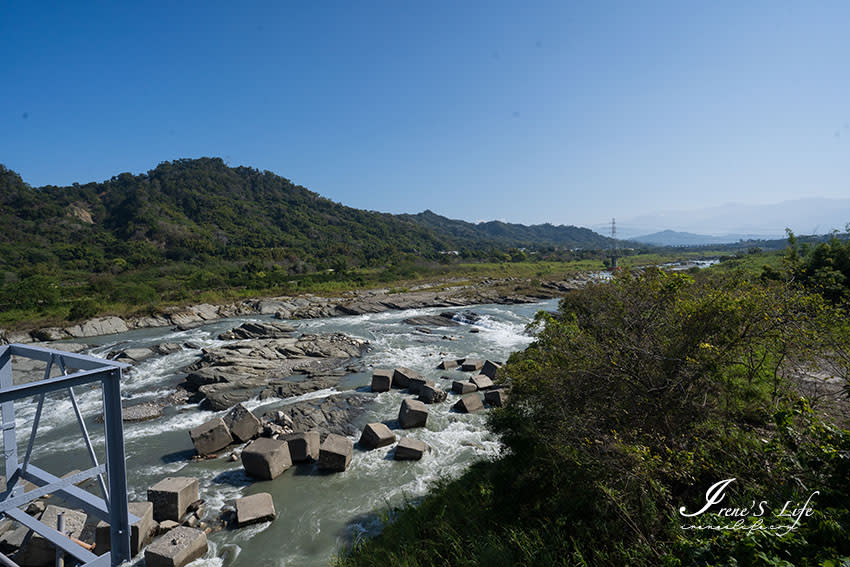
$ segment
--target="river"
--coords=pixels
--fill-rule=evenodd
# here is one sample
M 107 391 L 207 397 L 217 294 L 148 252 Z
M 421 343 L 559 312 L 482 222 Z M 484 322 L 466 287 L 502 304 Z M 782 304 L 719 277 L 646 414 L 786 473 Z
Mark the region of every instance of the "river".
M 212 524 L 226 501 L 258 492 L 271 492 L 277 512 L 276 520 L 246 528 L 209 534 L 209 552 L 192 566 L 327 566 L 335 554 L 354 538 L 381 528 L 376 513 L 424 495 L 434 479 L 458 475 L 474 461 L 498 456 L 501 442 L 484 427 L 485 414 L 460 414 L 448 411 L 457 397 L 450 393 L 447 401 L 431 407 L 427 428 L 407 430 L 403 434 L 425 441 L 431 449 L 420 462 L 391 461 L 390 447 L 369 451 L 356 450 L 347 472 L 320 475 L 312 464 L 295 466 L 273 481 L 255 482 L 245 475 L 239 463 L 222 458 L 204 461 L 190 461 L 193 450 L 187 431 L 219 414 L 198 410 L 196 404 L 167 408 L 163 417 L 149 422 L 124 424 L 130 500 L 145 500 L 147 488 L 167 476 L 191 476 L 199 479 L 201 498 L 206 500 L 205 520 Z M 401 321 L 410 316 L 439 314 L 444 308 L 408 310 L 346 317 L 291 321 L 300 333 L 340 332 L 370 341 L 371 348 L 363 357 L 367 368 L 408 366 L 450 390 L 450 383 L 441 376 L 467 379 L 471 373 L 435 370 L 441 358 L 479 357 L 502 361 L 532 341 L 523 329 L 538 310 L 556 308 L 557 299 L 538 303 L 512 306 L 478 305 L 467 307 L 482 317 L 474 325 L 464 324 L 423 334 Z M 184 376 L 179 370 L 200 357 L 200 348 L 224 344 L 215 337 L 244 322 L 269 320 L 268 315 L 219 320 L 191 330 L 178 332 L 167 328 L 138 330 L 85 340 L 93 347 L 86 353 L 103 356 L 112 350 L 149 346 L 167 342 L 191 345 L 177 352 L 143 361 L 123 376 L 122 395 L 137 402 L 167 394 Z M 68 398 L 59 396 L 46 401 L 34 462 L 54 472 L 90 467 Z M 339 387 L 285 400 L 252 400 L 245 404 L 258 414 L 291 402 L 323 397 L 342 389 L 368 390 L 371 372 L 348 374 Z M 365 414 L 358 418 L 358 429 L 370 421 L 394 421 L 405 393 L 393 391 L 375 395 Z M 102 463 L 104 442 L 102 426 L 94 421 L 101 406 L 99 390 L 79 390 L 77 394 Z M 35 401 L 15 403 L 19 440 L 24 444 L 35 410 Z

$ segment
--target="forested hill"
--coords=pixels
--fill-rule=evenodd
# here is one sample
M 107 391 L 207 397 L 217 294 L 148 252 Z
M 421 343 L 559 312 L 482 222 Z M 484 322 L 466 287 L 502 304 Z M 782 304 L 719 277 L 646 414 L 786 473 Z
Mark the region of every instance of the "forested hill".
M 428 210 L 414 215 L 400 215 L 401 218 L 406 219 L 433 230 L 440 237 L 462 243 L 466 241 L 485 242 L 495 246 L 561 246 L 594 249 L 610 247 L 613 241 L 589 229 L 572 226 L 546 224 L 536 225 L 525 225 L 494 221 L 475 223 L 451 219 Z
M 604 247 L 608 240 L 587 229 L 546 225 L 530 227 L 500 223 L 473 224 L 445 219 L 429 212 L 414 215 L 396 215 L 360 210 L 338 204 L 270 172 L 244 167 L 230 168 L 219 157 L 167 161 L 145 174 L 121 173 L 106 182 L 30 188 L 18 174 L 0 165 L 0 268 L 11 272 L 27 266 L 50 266 L 100 272 L 117 264 L 128 267 L 159 265 L 173 261 L 200 262 L 211 260 L 273 262 L 277 267 L 296 274 L 324 269 L 385 265 L 406 257 L 437 258 L 445 249 L 475 249 L 543 244 L 567 246 Z
M 271 260 L 297 271 L 334 267 L 367 265 L 391 259 L 398 254 L 434 255 L 446 245 L 432 231 L 391 215 L 359 210 L 335 203 L 272 173 L 244 167 L 231 168 L 215 157 L 162 163 L 147 174 L 133 175 L 125 172 L 103 183 L 57 187 L 28 188 L 16 173 L 0 166 L 0 261 L 8 269 L 26 262 L 65 264 L 69 261 L 87 264 L 86 268 L 98 272 L 102 260 L 119 258 L 130 264 L 159 263 L 170 260 L 201 260 L 205 258 Z

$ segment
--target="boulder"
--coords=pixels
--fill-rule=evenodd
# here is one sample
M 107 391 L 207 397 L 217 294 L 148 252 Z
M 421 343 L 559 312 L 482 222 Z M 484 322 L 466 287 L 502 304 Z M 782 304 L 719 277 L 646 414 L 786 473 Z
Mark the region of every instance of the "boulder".
M 457 326 L 460 324 L 448 317 L 444 317 L 439 315 L 422 315 L 404 319 L 402 322 L 411 325 L 419 325 L 441 327 Z
M 495 407 L 502 407 L 507 401 L 508 395 L 505 389 L 495 389 L 486 392 L 484 396 L 484 401 L 488 404 Z
M 334 434 L 329 434 L 321 446 L 318 465 L 320 469 L 336 471 L 340 472 L 345 471 L 350 463 L 353 452 L 353 443 L 349 438 Z
M 89 337 L 113 334 L 129 330 L 125 321 L 119 317 L 115 316 L 109 316 L 105 317 L 100 317 L 89 320 L 80 325 L 69 327 L 65 330 L 68 334 L 74 337 Z
M 488 360 L 486 360 L 481 368 L 480 373 L 487 376 L 492 379 L 495 379 L 496 373 L 503 366 L 499 363 Z
M 262 338 L 266 339 L 279 338 L 289 338 L 295 330 L 295 328 L 285 323 L 266 321 L 268 322 L 247 322 L 231 330 L 221 334 L 218 338 L 221 340 L 248 339 L 255 339 Z
M 478 390 L 483 390 L 492 388 L 494 385 L 493 381 L 487 376 L 483 374 L 479 374 L 470 378 L 470 382 L 474 384 Z
M 234 441 L 230 431 L 222 418 L 215 418 L 189 431 L 189 435 L 198 454 L 203 455 L 207 455 L 212 454 L 228 446 Z
M 53 565 L 55 561 L 55 548 L 46 538 L 34 532 L 28 542 L 24 544 L 14 559 L 19 565 L 27 567 L 32 566 Z M 38 520 L 49 527 L 57 529 L 58 514 L 62 513 L 64 517 L 64 530 L 67 535 L 80 539 L 87 517 L 84 512 L 54 505 L 48 505 Z
M 420 460 L 427 449 L 427 445 L 422 441 L 407 437 L 403 437 L 396 446 L 394 453 L 394 460 Z
M 246 473 L 251 476 L 263 480 L 272 480 L 280 475 L 291 466 L 292 462 L 287 442 L 277 439 L 261 438 L 252 442 L 244 448 L 241 454 L 241 460 Z
M 397 440 L 395 436 L 385 424 L 381 423 L 369 423 L 364 428 L 359 441 L 359 445 L 366 449 L 374 449 L 393 444 Z
M 443 402 L 447 397 L 447 393 L 434 384 L 432 383 L 426 383 L 420 390 L 419 396 L 418 400 L 427 404 L 431 404 Z
M 254 414 L 240 403 L 234 406 L 223 418 L 224 422 L 229 429 L 233 438 L 239 442 L 246 442 L 258 436 L 262 428 L 262 423 Z
M 286 441 L 288 445 L 291 459 L 293 463 L 313 462 L 319 459 L 320 437 L 319 431 L 312 430 L 304 432 L 298 432 L 282 436 L 280 439 Z
M 145 553 L 145 562 L 147 567 L 183 567 L 206 553 L 208 548 L 207 540 L 205 532 L 194 528 L 179 526 L 167 532 L 146 548 Z
M 394 368 L 392 382 L 392 386 L 398 388 L 408 388 L 410 384 L 410 380 L 416 378 L 423 378 L 421 374 L 415 371 L 405 367 Z
M 137 521 L 131 524 L 131 555 L 136 556 L 150 541 L 153 536 L 156 525 L 153 516 L 153 504 L 150 502 L 128 502 L 129 512 L 139 518 Z M 100 554 L 111 549 L 111 541 L 110 524 L 104 521 L 99 521 L 96 527 L 96 550 Z
M 268 521 L 274 521 L 276 513 L 272 497 L 269 493 L 263 492 L 237 499 L 235 502 L 237 521 L 238 526 L 242 527 L 253 524 Z
M 190 477 L 167 477 L 148 489 L 148 501 L 153 502 L 153 518 L 157 521 L 171 520 L 179 522 L 193 503 L 199 500 L 198 480 Z
M 428 414 L 428 407 L 423 403 L 416 400 L 405 399 L 402 403 L 398 416 L 399 422 L 402 428 L 406 428 L 422 427 L 426 425 Z
M 371 389 L 372 392 L 388 392 L 392 384 L 394 370 L 386 369 L 375 369 L 372 376 Z
M 483 360 L 477 359 L 468 358 L 463 361 L 461 366 L 461 370 L 466 371 L 478 371 L 482 368 L 484 363 Z
M 461 394 L 465 394 L 476 391 L 477 387 L 474 383 L 470 382 L 453 381 L 452 386 L 452 390 L 456 393 Z
M 476 394 L 467 395 L 462 397 L 454 404 L 453 409 L 461 413 L 472 413 L 483 409 L 483 406 L 480 395 Z

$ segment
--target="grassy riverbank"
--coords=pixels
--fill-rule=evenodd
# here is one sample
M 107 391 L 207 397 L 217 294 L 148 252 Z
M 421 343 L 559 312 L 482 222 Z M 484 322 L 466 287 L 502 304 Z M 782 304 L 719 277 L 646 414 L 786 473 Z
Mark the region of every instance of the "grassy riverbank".
M 541 282 L 561 280 L 581 272 L 601 270 L 606 267 L 600 258 L 569 261 L 469 262 L 446 263 L 421 261 L 404 263 L 384 268 L 356 269 L 293 275 L 260 270 L 249 272 L 238 266 L 219 266 L 216 270 L 200 275 L 195 267 L 181 264 L 119 272 L 113 275 L 94 276 L 86 271 L 69 271 L 63 279 L 37 278 L 31 284 L 32 289 L 19 289 L 19 293 L 32 294 L 36 299 L 0 310 L 0 327 L 12 329 L 61 325 L 100 315 L 134 316 L 154 314 L 167 307 L 201 303 L 222 304 L 243 299 L 302 294 L 335 295 L 351 290 L 381 288 L 402 291 L 424 284 L 432 285 L 467 283 L 474 284 L 488 278 L 525 278 L 532 289 Z M 621 259 L 621 265 L 628 266 L 655 264 L 705 257 L 714 254 L 701 252 L 677 252 L 668 254 L 639 254 Z

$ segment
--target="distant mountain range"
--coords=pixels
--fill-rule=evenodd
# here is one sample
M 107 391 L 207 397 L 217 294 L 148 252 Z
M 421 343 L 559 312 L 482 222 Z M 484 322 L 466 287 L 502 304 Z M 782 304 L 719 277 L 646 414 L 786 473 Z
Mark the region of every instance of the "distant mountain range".
M 651 234 L 632 237 L 630 240 L 646 244 L 658 246 L 697 246 L 715 244 L 723 244 L 736 243 L 740 241 L 761 240 L 766 238 L 762 235 L 740 234 L 732 234 L 721 236 L 715 236 L 668 230 L 664 230 Z
M 732 203 L 696 210 L 669 211 L 631 217 L 617 217 L 617 233 L 620 238 L 635 239 L 651 236 L 658 232 L 668 231 L 722 237 L 724 242 L 735 242 L 741 238 L 775 239 L 784 237 L 786 228 L 790 228 L 798 234 L 826 234 L 835 229 L 841 231 L 850 220 L 850 198 L 833 199 L 825 198 L 804 198 L 763 205 Z M 607 224 L 590 226 L 602 233 L 607 232 Z M 721 241 L 710 241 L 706 243 L 716 243 Z M 686 244 L 684 240 L 676 244 Z
M 431 230 L 440 237 L 460 245 L 475 242 L 489 244 L 495 246 L 555 246 L 583 248 L 609 248 L 614 241 L 589 229 L 573 226 L 545 224 L 535 225 L 527 225 L 508 223 L 500 221 L 491 221 L 474 223 L 447 218 L 427 210 L 414 215 L 404 214 L 398 216 Z

